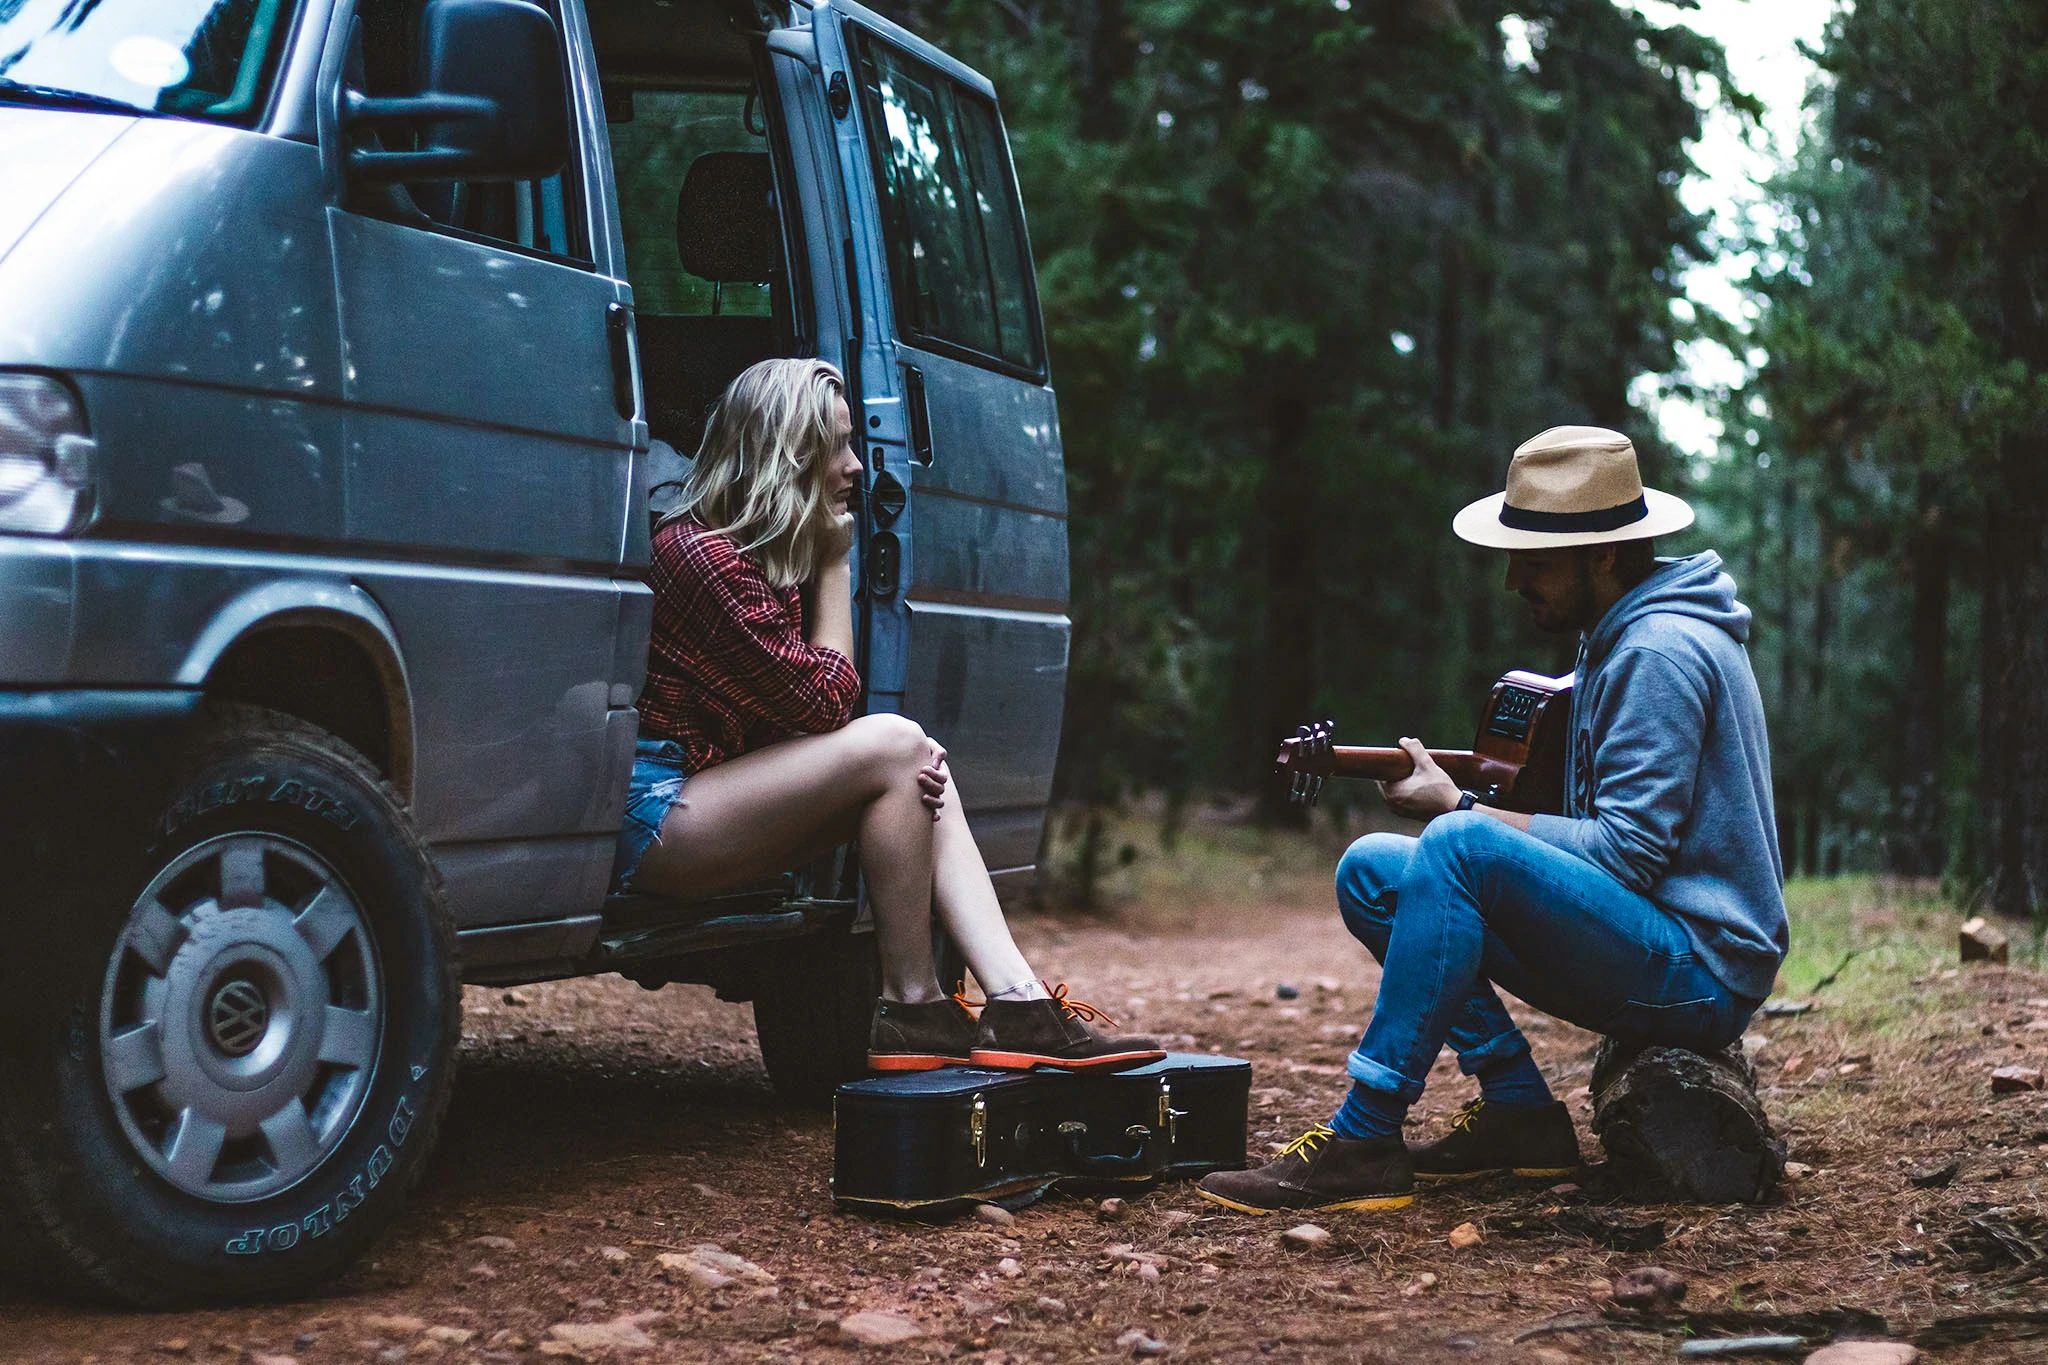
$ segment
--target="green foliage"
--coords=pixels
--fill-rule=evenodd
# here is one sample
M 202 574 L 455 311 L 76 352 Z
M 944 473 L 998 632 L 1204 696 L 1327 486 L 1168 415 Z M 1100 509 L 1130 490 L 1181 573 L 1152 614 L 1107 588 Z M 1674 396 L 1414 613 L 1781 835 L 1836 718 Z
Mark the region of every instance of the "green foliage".
M 1990 886 L 1993 902 L 2010 911 L 2048 910 L 2048 691 L 2040 684 L 2048 644 L 2048 314 L 2048 12 L 2029 0 L 1865 0 L 1834 21 L 1819 60 L 1832 79 L 1801 157 L 1776 187 L 1791 224 L 1789 251 L 1759 285 L 1768 307 L 1756 340 L 1770 355 L 1753 393 L 1738 395 L 1729 430 L 1744 458 L 1724 464 L 1712 488 L 1750 563 L 1761 613 L 1758 661 L 1770 695 L 1787 859 L 1806 870 L 1829 870 L 1840 857 Z
M 1065 4 L 932 0 L 884 7 L 989 74 L 1000 89 L 1031 224 L 1069 463 L 1075 638 L 1059 784 L 1070 799 L 1112 805 L 1134 790 L 1260 785 L 1279 735 L 1320 714 L 1362 744 L 1416 732 L 1446 746 L 1467 743 L 1485 687 L 1506 667 L 1568 668 L 1570 642 L 1534 636 L 1499 585 L 1500 557 L 1455 542 L 1447 524 L 1459 505 L 1497 489 L 1513 446 L 1551 424 L 1592 421 L 1632 431 L 1654 477 L 1676 475 L 1626 397 L 1633 377 L 1673 367 L 1675 273 L 1708 249 L 1677 193 L 1700 117 L 1686 93 L 1694 81 L 1728 82 L 1717 48 L 1682 28 L 1659 30 L 1608 0 L 1356 0 L 1344 8 L 1327 0 L 1096 0 Z M 1511 11 L 1528 23 L 1534 68 L 1505 61 L 1499 23 Z

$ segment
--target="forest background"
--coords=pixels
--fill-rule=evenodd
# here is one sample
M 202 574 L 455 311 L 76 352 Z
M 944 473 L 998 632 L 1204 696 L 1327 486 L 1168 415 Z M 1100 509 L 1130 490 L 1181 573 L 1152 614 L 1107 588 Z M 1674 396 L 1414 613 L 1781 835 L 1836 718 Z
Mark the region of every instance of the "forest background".
M 1719 551 L 1756 616 L 1749 648 L 1770 713 L 1781 844 L 1789 873 L 1877 870 L 1948 880 L 1951 891 L 2012 914 L 2048 915 L 2048 8 L 2033 0 L 1859 0 L 1829 24 L 1797 161 L 1770 187 L 1778 222 L 1745 287 L 1762 307 L 1747 336 L 1683 299 L 1685 268 L 1754 247 L 1688 210 L 1678 191 L 1708 103 L 1754 118 L 1713 41 L 1605 0 L 899 0 L 879 7 L 980 67 L 1000 90 L 1032 228 L 1069 465 L 1075 640 L 1057 786 L 1079 829 L 1063 871 L 1085 903 L 1102 868 L 1104 816 L 1142 792 L 1163 793 L 1167 840 L 1194 795 L 1256 791 L 1264 819 L 1297 820 L 1265 778 L 1278 736 L 1325 715 L 1351 743 L 1467 744 L 1488 687 L 1508 667 L 1568 672 L 1573 642 L 1535 633 L 1501 584 L 1502 558 L 1450 537 L 1452 512 L 1500 485 L 1510 453 L 1529 434 L 1562 422 L 1615 426 L 1635 438 L 1647 482 L 1691 499 L 1701 518 L 1659 552 Z M 1755 367 L 1742 385 L 1687 394 L 1720 417 L 1722 448 L 1702 458 L 1673 452 L 1630 396 L 1638 376 L 1678 372 L 1677 347 L 1713 335 Z

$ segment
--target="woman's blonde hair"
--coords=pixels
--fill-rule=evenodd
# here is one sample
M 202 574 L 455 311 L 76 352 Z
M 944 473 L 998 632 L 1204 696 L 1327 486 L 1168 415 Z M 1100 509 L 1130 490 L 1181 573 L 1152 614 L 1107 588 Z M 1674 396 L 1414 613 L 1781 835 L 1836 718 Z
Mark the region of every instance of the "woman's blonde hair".
M 810 359 L 768 359 L 750 367 L 731 382 L 714 406 L 678 502 L 662 519 L 663 525 L 688 515 L 760 558 L 766 579 L 779 589 L 794 586 L 813 576 L 827 552 L 844 543 L 828 498 L 826 473 L 836 448 L 834 400 L 844 395 L 844 377 L 831 363 Z

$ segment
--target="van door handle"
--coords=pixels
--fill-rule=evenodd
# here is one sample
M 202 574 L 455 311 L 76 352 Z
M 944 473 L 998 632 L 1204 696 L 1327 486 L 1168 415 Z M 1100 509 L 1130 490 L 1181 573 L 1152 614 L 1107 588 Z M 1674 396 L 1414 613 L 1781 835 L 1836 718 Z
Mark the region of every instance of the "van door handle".
M 914 366 L 905 366 L 905 401 L 912 458 L 919 464 L 930 468 L 934 458 L 924 376 L 921 370 Z
M 606 305 L 606 324 L 611 363 L 615 410 L 622 419 L 630 421 L 637 415 L 637 350 L 632 308 L 614 300 Z

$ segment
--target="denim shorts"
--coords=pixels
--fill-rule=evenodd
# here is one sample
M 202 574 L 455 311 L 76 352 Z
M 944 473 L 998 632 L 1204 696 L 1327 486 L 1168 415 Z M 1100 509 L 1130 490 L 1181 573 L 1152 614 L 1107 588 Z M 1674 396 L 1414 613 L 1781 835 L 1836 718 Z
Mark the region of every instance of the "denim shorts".
M 631 892 L 634 875 L 648 848 L 657 841 L 659 829 L 670 808 L 682 802 L 682 791 L 688 776 L 684 768 L 685 752 L 682 745 L 674 741 L 643 737 L 636 740 L 635 759 L 630 779 L 624 818 L 617 838 L 611 884 L 613 893 Z

